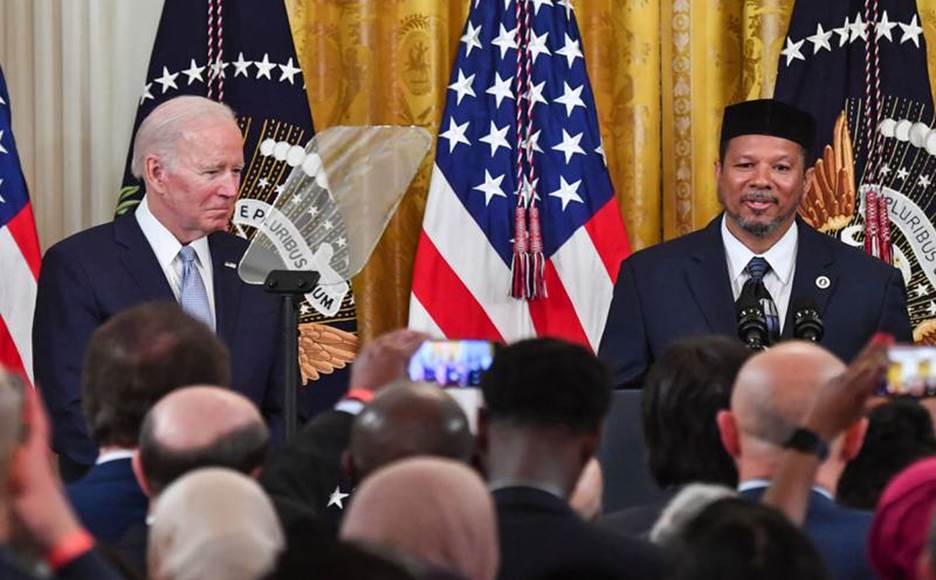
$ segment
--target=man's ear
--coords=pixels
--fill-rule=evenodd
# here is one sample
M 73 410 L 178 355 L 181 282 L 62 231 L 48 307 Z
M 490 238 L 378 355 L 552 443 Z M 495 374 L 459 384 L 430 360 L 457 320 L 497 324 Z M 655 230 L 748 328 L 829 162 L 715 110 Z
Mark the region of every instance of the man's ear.
M 164 162 L 155 155 L 148 155 L 144 160 L 143 174 L 144 182 L 148 185 L 147 190 L 162 191 L 164 182 L 166 177 L 166 167 Z
M 803 193 L 805 194 L 809 187 L 809 184 L 815 171 L 815 167 L 810 167 L 805 170 L 804 175 Z
M 597 453 L 600 443 L 600 436 L 601 432 L 600 429 L 590 433 L 583 437 L 580 458 L 580 462 L 583 469 L 587 464 Z
M 716 160 L 714 164 L 714 166 L 715 178 L 716 182 L 720 179 L 720 175 L 722 170 L 722 167 L 721 160 Z
M 145 477 L 142 465 L 139 448 L 134 450 L 131 460 L 131 464 L 134 476 L 143 493 L 148 497 L 152 498 L 150 487 Z
M 843 435 L 842 455 L 842 459 L 847 462 L 855 458 L 859 453 L 863 445 L 864 440 L 868 425 L 868 418 L 862 418 L 850 426 Z
M 728 409 L 717 412 L 716 419 L 720 437 L 722 444 L 726 451 L 731 457 L 736 458 L 740 456 L 740 448 L 737 421 L 735 415 Z

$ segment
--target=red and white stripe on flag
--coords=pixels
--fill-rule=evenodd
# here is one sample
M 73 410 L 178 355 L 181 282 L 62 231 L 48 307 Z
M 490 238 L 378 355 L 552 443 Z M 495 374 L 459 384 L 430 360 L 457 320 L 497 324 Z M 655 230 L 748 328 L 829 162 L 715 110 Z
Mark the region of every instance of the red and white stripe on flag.
M 441 172 L 436 167 L 433 174 L 414 268 L 408 327 L 425 331 L 434 336 L 452 338 L 482 338 L 507 343 L 535 336 L 560 337 L 587 345 L 596 351 L 604 328 L 620 263 L 630 252 L 616 200 L 612 198 L 556 252 L 547 261 L 548 298 L 531 301 L 512 299 L 508 294 L 511 277 L 509 267 L 487 242 L 487 238 L 465 209 Z
M 40 265 L 40 248 L 32 210 L 11 127 L 10 100 L 2 70 L 0 70 L 0 365 L 11 371 L 19 374 L 33 384 L 32 323 L 37 291 L 37 281 Z
M 629 254 L 629 244 L 607 170 L 594 103 L 571 1 L 546 3 L 527 0 L 476 0 L 468 17 L 452 72 L 414 269 L 408 326 L 446 338 L 482 338 L 505 342 L 536 336 L 560 337 L 598 349 L 621 260 Z M 519 185 L 523 180 L 532 184 L 535 205 L 542 234 L 547 298 L 517 299 L 510 296 L 513 280 L 511 264 L 516 264 L 514 234 Z

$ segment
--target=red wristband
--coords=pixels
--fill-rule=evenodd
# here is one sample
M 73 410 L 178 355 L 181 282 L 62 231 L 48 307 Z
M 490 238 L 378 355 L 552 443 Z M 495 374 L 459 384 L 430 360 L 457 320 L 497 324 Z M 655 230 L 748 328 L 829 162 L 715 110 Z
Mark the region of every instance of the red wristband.
M 374 392 L 366 389 L 358 388 L 352 388 L 346 393 L 345 398 L 350 399 L 354 399 L 366 404 L 370 402 L 374 397 Z
M 54 545 L 48 552 L 45 557 L 46 562 L 53 571 L 57 571 L 77 558 L 92 549 L 96 543 L 94 539 L 85 529 L 81 529 L 66 536 Z

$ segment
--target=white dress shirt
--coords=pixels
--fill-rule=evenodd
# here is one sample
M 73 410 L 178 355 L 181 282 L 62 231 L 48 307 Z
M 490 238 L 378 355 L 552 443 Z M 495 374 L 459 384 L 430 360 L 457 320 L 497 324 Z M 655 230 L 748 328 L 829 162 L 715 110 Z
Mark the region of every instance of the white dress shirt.
M 760 256 L 764 258 L 770 266 L 770 271 L 763 277 L 763 283 L 773 299 L 776 306 L 782 333 L 788 310 L 795 270 L 798 239 L 798 230 L 795 220 L 785 234 L 766 252 Z M 733 235 L 728 229 L 726 223 L 727 217 L 723 215 L 721 227 L 721 231 L 734 300 L 737 301 L 745 282 L 749 279 L 749 275 L 744 271 L 751 258 L 758 256 Z
M 152 248 L 177 301 L 180 299 L 181 287 L 182 262 L 178 255 L 182 245 L 176 238 L 152 213 L 148 206 L 148 197 L 144 196 L 135 213 L 136 218 L 147 241 Z M 196 257 L 195 264 L 204 284 L 208 299 L 212 322 L 211 327 L 215 330 L 217 321 L 213 288 L 212 263 L 207 237 L 202 237 L 188 244 L 194 249 Z

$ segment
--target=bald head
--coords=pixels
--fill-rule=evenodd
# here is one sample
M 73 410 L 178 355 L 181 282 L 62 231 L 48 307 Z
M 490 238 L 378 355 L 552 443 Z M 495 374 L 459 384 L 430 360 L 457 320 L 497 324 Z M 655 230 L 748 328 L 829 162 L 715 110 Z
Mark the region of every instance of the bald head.
M 356 419 L 352 427 L 350 446 L 352 477 L 359 480 L 376 469 L 397 459 L 418 455 L 441 456 L 468 463 L 474 448 L 474 442 L 466 416 L 457 403 L 441 389 L 427 383 L 403 381 L 381 391 Z
M 845 370 L 845 366 L 835 355 L 810 342 L 792 341 L 780 344 L 751 358 L 741 369 L 736 379 L 731 401 L 731 411 L 735 416 L 740 434 L 769 442 L 776 443 L 784 439 L 791 428 L 799 424 L 810 406 L 818 391 L 825 383 Z
M 216 386 L 193 386 L 172 392 L 160 400 L 147 415 L 141 432 L 140 445 L 141 466 L 151 494 L 156 495 L 178 477 L 196 468 L 211 466 L 227 467 L 251 475 L 261 464 L 265 457 L 269 441 L 269 434 L 262 416 L 251 401 L 238 393 Z

